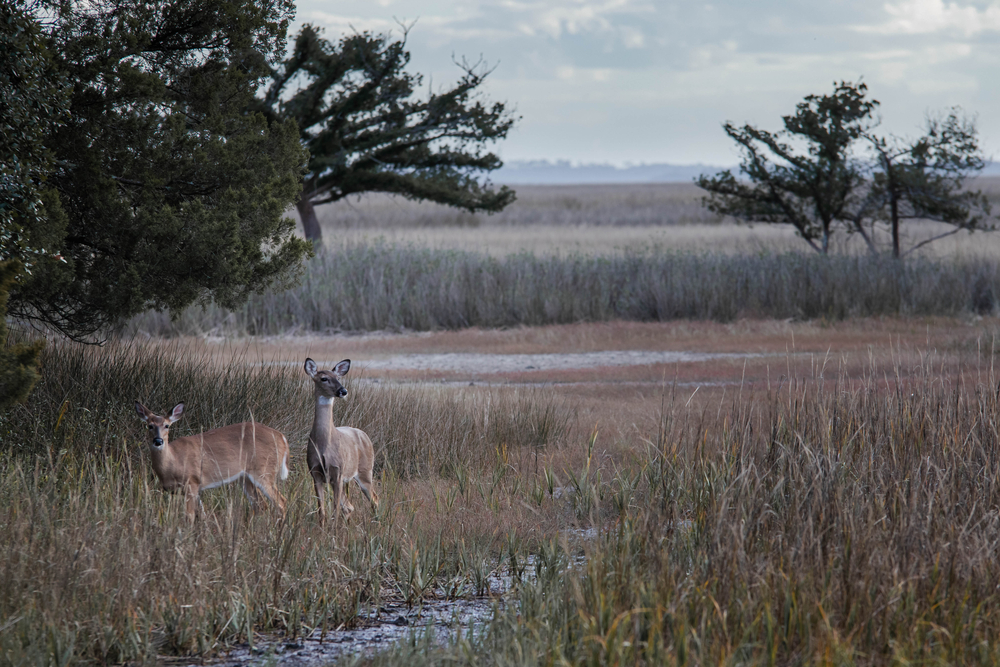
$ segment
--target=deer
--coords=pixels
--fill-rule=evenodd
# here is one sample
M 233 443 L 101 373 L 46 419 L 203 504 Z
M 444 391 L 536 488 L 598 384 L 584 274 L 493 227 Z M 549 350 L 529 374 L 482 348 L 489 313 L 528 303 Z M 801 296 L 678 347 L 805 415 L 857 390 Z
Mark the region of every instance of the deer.
M 200 507 L 200 491 L 241 481 L 245 493 L 252 504 L 258 504 L 261 493 L 280 511 L 280 522 L 284 517 L 286 500 L 277 490 L 276 481 L 288 478 L 288 441 L 281 432 L 253 421 L 234 424 L 173 440 L 169 440 L 169 428 L 183 416 L 184 403 L 178 403 L 166 417 L 154 414 L 137 400 L 135 408 L 141 420 L 147 425 L 152 467 L 164 490 L 168 492 L 183 492 L 186 499 L 186 515 L 189 522 L 194 523 Z
M 332 487 L 335 521 L 340 520 L 335 510 L 339 506 L 347 521 L 354 508 L 347 498 L 344 487 L 352 480 L 356 482 L 376 510 L 378 506 L 378 496 L 373 487 L 374 448 L 370 437 L 362 430 L 351 427 L 336 427 L 333 422 L 332 407 L 334 399 L 346 397 L 348 392 L 338 380 L 350 370 L 351 362 L 348 358 L 338 362 L 332 370 L 320 370 L 311 358 L 306 358 L 304 366 L 305 373 L 313 380 L 316 405 L 314 421 L 310 435 L 307 451 L 307 464 L 314 483 L 318 501 L 320 525 L 326 525 L 325 497 L 325 487 L 328 483 Z

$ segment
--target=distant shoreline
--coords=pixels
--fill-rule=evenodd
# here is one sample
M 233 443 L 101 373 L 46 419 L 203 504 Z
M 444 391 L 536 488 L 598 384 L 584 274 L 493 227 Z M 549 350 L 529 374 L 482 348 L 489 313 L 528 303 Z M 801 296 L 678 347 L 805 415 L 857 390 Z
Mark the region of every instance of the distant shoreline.
M 689 183 L 702 174 L 714 175 L 720 171 L 739 169 L 735 166 L 720 166 L 700 164 L 678 165 L 663 163 L 634 165 L 619 167 L 609 164 L 573 164 L 566 160 L 552 161 L 545 160 L 527 161 L 511 160 L 491 175 L 492 182 L 504 185 L 576 185 L 617 184 L 684 183 Z M 989 162 L 980 176 L 1000 176 L 1000 162 Z

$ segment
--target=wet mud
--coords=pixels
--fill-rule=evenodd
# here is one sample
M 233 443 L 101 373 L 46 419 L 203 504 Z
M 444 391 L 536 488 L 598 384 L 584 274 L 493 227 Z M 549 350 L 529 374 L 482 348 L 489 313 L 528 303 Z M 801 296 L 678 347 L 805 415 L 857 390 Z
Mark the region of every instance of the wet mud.
M 359 619 L 359 627 L 348 629 L 336 629 L 324 633 L 318 629 L 308 636 L 290 640 L 277 636 L 260 635 L 255 638 L 254 647 L 244 643 L 213 659 L 207 659 L 203 662 L 171 661 L 172 665 L 210 665 L 214 667 L 239 667 L 259 665 L 275 665 L 285 667 L 315 667 L 353 658 L 359 655 L 371 655 L 390 648 L 400 642 L 433 628 L 435 636 L 442 639 L 460 632 L 464 635 L 471 626 L 483 624 L 491 618 L 495 609 L 505 604 L 502 598 L 477 598 L 473 599 L 424 601 L 419 607 L 407 608 L 405 604 L 386 604 L 367 618 Z

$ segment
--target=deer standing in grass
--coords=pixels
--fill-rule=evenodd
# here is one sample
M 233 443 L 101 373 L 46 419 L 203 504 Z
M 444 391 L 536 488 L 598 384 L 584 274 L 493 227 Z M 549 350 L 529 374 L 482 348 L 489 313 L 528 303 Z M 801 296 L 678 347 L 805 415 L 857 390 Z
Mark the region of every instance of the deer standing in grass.
M 200 503 L 199 491 L 241 481 L 244 492 L 253 504 L 258 504 L 261 494 L 279 508 L 282 519 L 285 511 L 285 500 L 277 490 L 276 481 L 288 477 L 287 463 L 289 450 L 286 438 L 281 432 L 255 422 L 240 423 L 169 441 L 169 427 L 181 418 L 185 404 L 178 403 L 167 417 L 156 415 L 136 400 L 135 410 L 147 425 L 153 470 L 167 492 L 183 491 L 186 499 L 186 513 L 189 521 L 194 523 Z
M 376 509 L 378 505 L 378 497 L 373 487 L 374 449 L 370 438 L 364 431 L 350 427 L 335 427 L 332 417 L 332 405 L 335 398 L 347 396 L 347 391 L 338 380 L 350 370 L 351 361 L 347 359 L 337 363 L 332 371 L 320 370 L 311 358 L 307 358 L 304 365 L 305 372 L 312 378 L 315 386 L 316 411 L 307 452 L 307 462 L 317 493 L 321 526 L 325 524 L 326 516 L 324 504 L 326 483 L 330 484 L 332 488 L 335 522 L 337 518 L 336 508 L 340 508 L 347 518 L 354 509 L 346 496 L 344 488 L 353 478 Z

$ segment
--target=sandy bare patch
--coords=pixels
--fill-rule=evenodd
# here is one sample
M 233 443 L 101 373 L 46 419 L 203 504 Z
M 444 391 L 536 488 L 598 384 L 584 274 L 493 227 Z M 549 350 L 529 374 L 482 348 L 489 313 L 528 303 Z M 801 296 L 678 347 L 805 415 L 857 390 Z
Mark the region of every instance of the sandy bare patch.
M 629 350 L 607 350 L 609 351 L 583 353 L 507 354 L 464 353 L 396 355 L 388 358 L 360 362 L 358 366 L 365 370 L 397 370 L 410 371 L 431 370 L 444 372 L 494 374 L 534 371 L 546 372 L 660 364 L 695 363 L 723 359 L 758 357 L 763 355 L 757 354 L 709 353 L 669 351 Z M 336 362 L 328 361 L 327 366 Z

